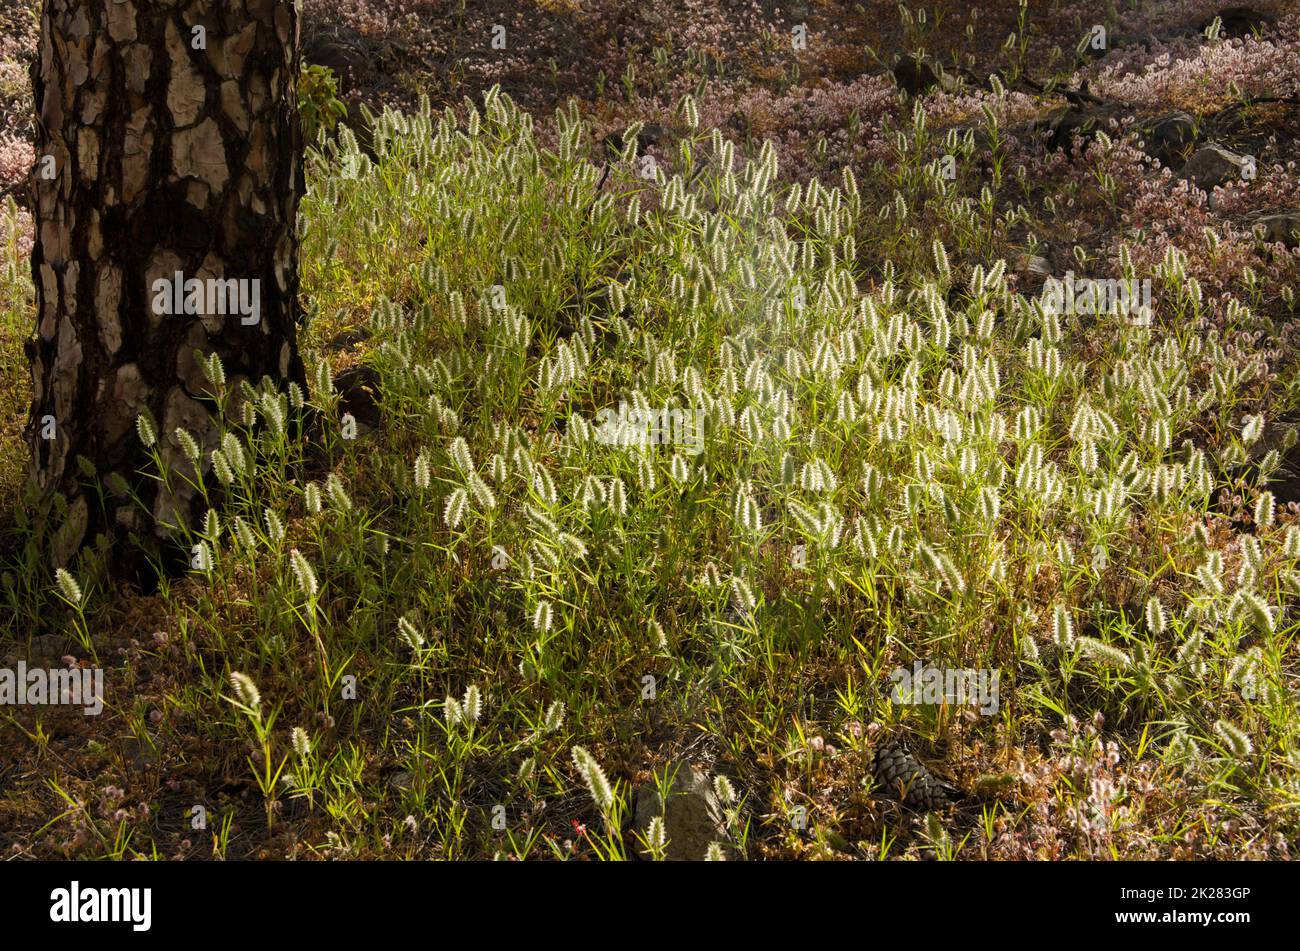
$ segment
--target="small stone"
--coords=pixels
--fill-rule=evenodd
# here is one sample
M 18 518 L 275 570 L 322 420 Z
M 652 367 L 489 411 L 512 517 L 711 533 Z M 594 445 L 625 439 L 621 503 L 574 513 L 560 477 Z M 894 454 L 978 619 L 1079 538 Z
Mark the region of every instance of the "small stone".
M 1039 294 L 1046 280 L 1052 273 L 1052 266 L 1049 260 L 1044 257 L 1023 252 L 1018 258 L 1016 264 L 1016 272 L 1020 279 L 1019 287 L 1026 293 Z
M 1105 131 L 1124 114 L 1123 107 L 1113 104 L 1091 106 L 1068 106 L 1059 108 L 1048 115 L 1045 126 L 1049 133 L 1047 142 L 1050 149 L 1071 149 L 1076 138 L 1082 142 L 1092 141 L 1099 131 Z M 1043 128 L 1043 124 L 1039 124 L 1038 128 Z
M 1051 263 L 1043 256 L 1024 254 L 1019 261 L 1019 272 L 1028 276 L 1043 279 L 1051 275 Z
M 1244 38 L 1266 30 L 1276 23 L 1276 15 L 1255 10 L 1243 4 L 1224 8 L 1202 21 L 1197 30 L 1202 33 L 1210 27 L 1216 17 L 1221 21 L 1220 38 Z
M 340 92 L 352 91 L 363 85 L 370 76 L 372 58 L 360 36 L 318 34 L 305 39 L 302 49 L 303 60 L 308 63 L 329 68 L 337 76 Z
M 641 127 L 636 136 L 636 156 L 644 155 L 650 147 L 658 145 L 667 135 L 665 127 L 657 123 L 647 123 Z M 626 133 L 610 132 L 603 140 L 605 147 L 611 156 L 617 156 L 622 154 L 624 140 Z
M 742 857 L 730 839 L 723 804 L 717 795 L 707 774 L 686 763 L 677 763 L 660 770 L 655 779 L 637 790 L 634 824 L 635 830 L 643 839 L 648 837 L 650 821 L 657 816 L 663 817 L 667 841 L 666 856 L 668 860 L 703 860 L 710 845 L 715 842 L 721 845 L 728 861 Z M 666 811 L 658 788 L 666 783 L 670 775 L 672 779 Z M 638 842 L 638 852 L 643 858 L 650 859 L 650 852 Z
M 357 423 L 358 432 L 363 434 L 379 428 L 382 418 L 378 400 L 380 389 L 380 377 L 377 371 L 367 366 L 359 365 L 343 370 L 334 381 L 335 388 L 340 396 L 339 409 L 340 415 L 351 414 Z
M 1145 135 L 1146 152 L 1167 167 L 1173 167 L 1183 162 L 1188 150 L 1196 143 L 1196 124 L 1194 118 L 1186 112 L 1178 111 L 1157 119 L 1148 128 Z
M 938 73 L 929 60 L 905 54 L 898 61 L 893 70 L 894 78 L 899 88 L 910 95 L 921 94 L 939 84 Z
M 1300 248 L 1300 212 L 1285 212 L 1262 216 L 1256 220 L 1255 229 L 1266 243 L 1281 243 L 1288 249 Z
M 65 653 L 70 643 L 64 635 L 55 633 L 32 636 L 28 661 L 33 662 L 51 661 L 59 658 Z
M 336 352 L 349 350 L 364 343 L 372 337 L 371 331 L 364 327 L 356 327 L 341 332 L 330 338 L 326 343 L 327 349 Z
M 1188 160 L 1183 169 L 1180 177 L 1191 180 L 1196 187 L 1205 192 L 1211 192 L 1215 188 L 1234 180 L 1240 180 L 1245 163 L 1245 158 L 1227 149 L 1217 145 L 1210 145 L 1198 149 Z
M 910 95 L 920 95 L 936 87 L 951 93 L 959 92 L 964 84 L 975 88 L 981 86 L 981 80 L 974 73 L 958 64 L 946 64 L 931 58 L 919 58 L 904 54 L 897 62 L 893 70 L 895 81 L 899 88 Z
M 644 154 L 646 150 L 661 143 L 667 135 L 667 131 L 664 126 L 658 123 L 646 123 L 639 131 L 637 135 L 637 142 L 638 154 Z

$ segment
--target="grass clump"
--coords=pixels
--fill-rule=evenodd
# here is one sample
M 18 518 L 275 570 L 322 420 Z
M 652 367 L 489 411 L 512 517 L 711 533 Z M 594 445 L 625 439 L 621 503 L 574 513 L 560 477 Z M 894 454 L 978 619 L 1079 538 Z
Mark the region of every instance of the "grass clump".
M 1295 661 L 1296 519 L 1262 494 L 1277 454 L 1237 477 L 1262 436 L 1251 359 L 1203 323 L 1205 300 L 1176 251 L 1153 274 L 1153 314 L 1065 316 L 1016 291 L 996 247 L 1023 217 L 928 165 L 924 110 L 898 131 L 898 165 L 866 178 L 783 186 L 770 145 L 744 158 L 720 132 L 690 129 L 673 161 L 646 172 L 630 129 L 621 158 L 599 167 L 577 110 L 562 109 L 544 130 L 495 89 L 462 110 L 378 116 L 372 157 L 348 133 L 309 156 L 302 273 L 315 318 L 307 334 L 312 391 L 223 387 L 221 367 L 209 366 L 225 428 L 200 477 L 212 511 L 192 532 L 193 576 L 161 593 L 167 628 L 129 656 L 163 684 L 114 714 L 163 753 L 201 749 L 181 792 L 192 799 L 240 776 L 246 794 L 224 802 L 214 851 L 229 849 L 230 817 L 265 810 L 257 848 L 287 854 L 621 858 L 638 845 L 626 829 L 635 782 L 687 749 L 715 761 L 737 799 L 729 832 L 751 855 L 885 854 L 910 844 L 949 855 L 1176 853 L 1186 829 L 1211 814 L 1273 833 L 1294 834 L 1296 713 L 1285 686 Z M 933 821 L 893 846 L 886 809 L 870 796 L 872 744 L 900 732 L 942 760 L 971 798 L 944 830 Z M 887 676 L 916 662 L 1001 672 L 1001 703 L 983 720 L 961 707 L 894 705 Z M 363 342 L 355 354 L 378 374 L 383 423 L 348 439 L 330 342 L 344 330 Z M 66 849 L 84 854 L 122 837 L 86 808 Z M 132 849 L 197 850 L 130 818 Z M 289 436 L 305 409 L 325 422 L 313 453 Z M 1221 489 L 1237 491 L 1253 510 L 1232 522 L 1215 512 Z M 647 847 L 663 852 L 661 823 Z

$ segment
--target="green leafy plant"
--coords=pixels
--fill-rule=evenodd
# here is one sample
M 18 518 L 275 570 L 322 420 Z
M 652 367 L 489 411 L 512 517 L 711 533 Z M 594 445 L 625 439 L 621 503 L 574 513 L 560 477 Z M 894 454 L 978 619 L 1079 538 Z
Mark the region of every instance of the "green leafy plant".
M 322 65 L 303 63 L 298 84 L 298 104 L 304 139 L 308 143 L 315 143 L 322 133 L 328 135 L 347 114 L 347 107 L 338 97 L 338 87 L 337 78 L 331 69 Z

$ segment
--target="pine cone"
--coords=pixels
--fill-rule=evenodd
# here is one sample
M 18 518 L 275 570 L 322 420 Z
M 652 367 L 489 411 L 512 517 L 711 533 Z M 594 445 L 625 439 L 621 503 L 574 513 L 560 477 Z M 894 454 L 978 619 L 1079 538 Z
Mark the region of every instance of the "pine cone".
M 910 807 L 932 811 L 943 806 L 955 790 L 932 775 L 911 753 L 903 741 L 892 741 L 876 749 L 875 776 L 877 784 L 886 793 Z

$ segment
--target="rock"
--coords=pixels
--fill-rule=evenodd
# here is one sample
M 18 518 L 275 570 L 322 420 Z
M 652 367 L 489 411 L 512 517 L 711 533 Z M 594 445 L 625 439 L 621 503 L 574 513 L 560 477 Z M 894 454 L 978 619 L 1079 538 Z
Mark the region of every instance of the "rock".
M 655 779 L 638 789 L 633 827 L 642 839 L 648 837 L 650 822 L 656 816 L 663 816 L 667 840 L 666 857 L 670 860 L 703 860 L 710 845 L 716 842 L 722 845 L 726 859 L 733 860 L 741 857 L 730 838 L 723 804 L 717 795 L 707 774 L 686 763 L 677 763 L 660 770 Z M 658 789 L 660 784 L 666 784 L 670 775 L 672 779 L 666 811 Z M 644 858 L 650 858 L 650 853 L 638 842 L 638 853 Z
M 1273 494 L 1277 503 L 1283 505 L 1300 502 L 1300 452 L 1294 447 L 1283 455 L 1281 464 L 1270 480 L 1268 488 Z
M 976 87 L 981 85 L 979 78 L 969 70 L 959 65 L 946 65 L 932 58 L 919 58 L 905 54 L 897 60 L 893 70 L 893 76 L 899 88 L 911 96 L 920 95 L 936 87 L 948 92 L 958 92 L 964 84 Z
M 159 753 L 151 739 L 138 737 L 134 735 L 121 739 L 120 748 L 125 762 L 133 769 L 143 771 L 158 766 L 161 761 Z
M 1197 136 L 1196 122 L 1189 113 L 1178 111 L 1156 119 L 1145 131 L 1145 146 L 1147 153 L 1167 167 L 1175 167 L 1182 164 L 1190 148 L 1195 144 Z
M 338 80 L 340 93 L 356 90 L 372 79 L 372 58 L 362 38 L 340 34 L 319 33 L 303 40 L 302 55 L 305 62 L 326 67 L 332 70 Z
M 899 88 L 910 95 L 922 94 L 937 85 L 939 81 L 938 74 L 930 61 L 905 54 L 896 63 L 893 70 L 894 79 Z
M 649 148 L 658 144 L 668 135 L 665 127 L 657 123 L 647 123 L 638 131 L 636 152 L 638 156 L 644 155 Z M 622 154 L 624 137 L 626 133 L 612 132 L 605 136 L 603 141 L 606 148 L 613 157 Z
M 326 342 L 326 348 L 334 352 L 338 352 L 348 350 L 369 340 L 372 336 L 371 331 L 364 327 L 355 327 L 336 334 Z
M 981 84 L 978 78 L 964 67 L 954 65 L 946 66 L 934 59 L 903 55 L 897 61 L 893 69 L 893 76 L 898 87 L 909 95 L 919 95 L 937 87 L 949 92 L 957 91 L 964 82 L 976 87 Z
M 1077 138 L 1083 142 L 1091 141 L 1099 131 L 1107 131 L 1113 121 L 1117 121 L 1124 112 L 1122 106 L 1110 104 L 1060 107 L 1049 114 L 1045 123 L 1038 123 L 1037 128 L 1048 132 L 1048 147 L 1054 149 L 1070 149 Z
M 380 377 L 377 371 L 367 366 L 359 365 L 343 370 L 334 381 L 334 386 L 340 397 L 339 404 L 340 417 L 345 414 L 351 414 L 356 420 L 358 433 L 362 434 L 378 429 L 382 420 L 378 397 L 380 390 Z
M 665 127 L 657 123 L 646 123 L 639 131 L 637 135 L 637 146 L 638 154 L 643 154 L 652 146 L 658 145 L 668 135 Z
M 1052 273 L 1052 266 L 1049 260 L 1042 256 L 1025 253 L 1020 255 L 1016 264 L 1016 272 L 1022 280 L 1020 285 L 1036 297 L 1040 293 L 1045 281 Z
M 71 644 L 68 638 L 61 634 L 53 633 L 32 636 L 28 662 L 54 661 L 60 658 L 69 651 Z
M 1018 261 L 1018 271 L 1028 277 L 1037 278 L 1041 280 L 1051 275 L 1051 264 L 1046 258 L 1036 255 L 1023 254 Z
M 1300 248 L 1300 212 L 1284 212 L 1262 216 L 1255 221 L 1255 230 L 1266 243 L 1281 243 L 1288 249 Z
M 1202 33 L 1209 28 L 1216 16 L 1221 20 L 1220 36 L 1226 38 L 1241 38 L 1251 36 L 1258 32 L 1263 32 L 1275 24 L 1277 19 L 1275 15 L 1255 10 L 1246 6 L 1231 6 L 1222 9 L 1215 15 L 1202 21 L 1197 30 Z
M 1217 187 L 1231 181 L 1240 180 L 1245 162 L 1243 157 L 1218 145 L 1209 145 L 1199 149 L 1189 158 L 1182 171 L 1180 178 L 1190 179 L 1195 186 L 1205 192 L 1210 192 Z

